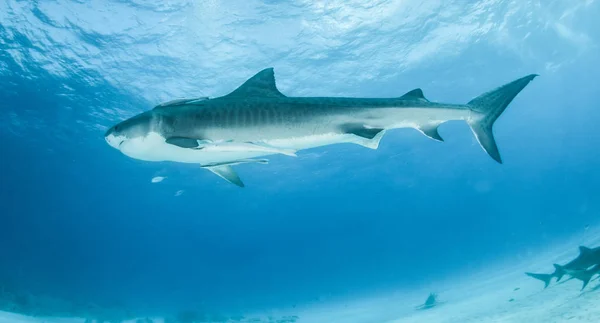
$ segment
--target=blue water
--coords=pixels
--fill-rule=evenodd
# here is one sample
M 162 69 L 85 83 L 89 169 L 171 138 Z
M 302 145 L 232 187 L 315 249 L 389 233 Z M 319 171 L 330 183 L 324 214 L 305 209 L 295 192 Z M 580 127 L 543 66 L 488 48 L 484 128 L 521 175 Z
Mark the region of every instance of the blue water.
M 166 1 L 160 5 L 138 0 L 100 1 L 5 1 L 0 2 L 0 283 L 9 292 L 59 299 L 79 307 L 124 308 L 134 312 L 164 313 L 185 310 L 231 313 L 327 302 L 390 291 L 419 288 L 435 279 L 467 275 L 499 260 L 523 261 L 529 251 L 543 249 L 598 223 L 600 171 L 598 78 L 600 74 L 600 2 L 559 0 L 550 3 L 534 1 L 342 1 Z M 419 86 L 431 101 L 463 103 L 484 92 L 529 73 L 541 74 L 516 98 L 493 129 L 505 164 L 499 166 L 479 147 L 465 122 L 449 122 L 439 129 L 446 142 L 437 143 L 412 130 L 390 130 L 376 151 L 347 143 L 299 152 L 299 157 L 272 156 L 269 165 L 240 165 L 237 169 L 247 186 L 242 190 L 193 165 L 144 162 L 128 158 L 106 144 L 103 137 L 107 127 L 173 98 L 226 95 L 259 70 L 273 66 L 280 91 L 291 96 L 395 97 Z M 150 183 L 154 176 L 167 177 L 161 183 Z

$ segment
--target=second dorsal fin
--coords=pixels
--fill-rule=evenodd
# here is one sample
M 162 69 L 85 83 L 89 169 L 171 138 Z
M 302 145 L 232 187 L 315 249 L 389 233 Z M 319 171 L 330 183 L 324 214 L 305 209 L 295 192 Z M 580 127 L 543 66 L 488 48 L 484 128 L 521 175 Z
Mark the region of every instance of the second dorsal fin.
M 226 96 L 227 97 L 286 97 L 276 87 L 273 68 L 266 68 L 256 74 L 235 90 Z
M 424 96 L 423 92 L 419 87 L 408 92 L 399 98 L 404 99 L 411 99 L 416 100 L 418 99 L 423 100 L 427 100 Z

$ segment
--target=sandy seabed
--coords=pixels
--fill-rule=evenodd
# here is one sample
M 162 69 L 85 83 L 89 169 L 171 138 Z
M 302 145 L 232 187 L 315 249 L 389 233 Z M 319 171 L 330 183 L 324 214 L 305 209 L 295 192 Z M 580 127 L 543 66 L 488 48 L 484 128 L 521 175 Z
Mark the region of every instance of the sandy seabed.
M 477 273 L 431 283 L 420 290 L 384 293 L 380 295 L 333 303 L 321 303 L 290 310 L 274 310 L 268 313 L 253 313 L 246 315 L 244 319 L 230 320 L 223 322 L 318 323 L 456 323 L 483 322 L 515 323 L 520 322 L 532 323 L 573 322 L 600 322 L 600 280 L 593 281 L 581 292 L 581 281 L 564 279 L 559 283 L 554 282 L 545 290 L 542 283 L 523 274 L 527 271 L 547 273 L 552 272 L 552 263 L 565 263 L 577 256 L 579 244 L 593 247 L 600 246 L 600 227 L 592 233 L 589 229 L 583 238 L 578 238 L 563 242 L 549 248 L 545 251 L 522 256 L 519 265 L 496 265 L 492 268 L 482 269 Z M 41 318 L 6 312 L 0 312 L 0 322 L 29 323 L 91 323 L 96 321 L 83 318 Z M 426 310 L 416 310 L 415 306 L 423 303 L 429 292 L 435 292 L 439 294 L 440 305 Z M 166 323 L 177 322 L 161 318 L 150 317 L 153 323 Z M 144 318 L 121 321 L 128 323 L 145 323 L 150 321 Z

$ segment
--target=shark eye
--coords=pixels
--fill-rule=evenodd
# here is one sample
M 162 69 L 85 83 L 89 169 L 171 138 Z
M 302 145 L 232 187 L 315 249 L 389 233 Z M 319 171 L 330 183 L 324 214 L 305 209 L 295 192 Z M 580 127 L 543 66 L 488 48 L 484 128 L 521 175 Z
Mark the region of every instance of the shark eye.
M 118 125 L 114 127 L 114 131 L 118 132 L 120 129 L 120 128 Z

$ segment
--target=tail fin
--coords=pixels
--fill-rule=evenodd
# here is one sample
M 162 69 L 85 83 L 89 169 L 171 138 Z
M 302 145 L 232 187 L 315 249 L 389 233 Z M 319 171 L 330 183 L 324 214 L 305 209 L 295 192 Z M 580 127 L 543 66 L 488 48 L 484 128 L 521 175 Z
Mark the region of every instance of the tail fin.
M 554 266 L 555 270 L 553 274 L 557 279 L 557 282 L 559 282 L 563 276 L 564 276 L 566 272 L 564 268 L 560 265 L 556 264 L 552 265 Z
M 476 138 L 483 149 L 495 160 L 499 163 L 502 163 L 501 157 L 493 135 L 492 126 L 497 119 L 516 96 L 524 87 L 538 75 L 536 74 L 531 74 L 483 94 L 470 101 L 467 105 L 474 111 L 481 115 L 470 119 L 469 124 Z
M 549 285 L 553 276 L 552 274 L 539 274 L 526 272 L 525 274 L 536 279 L 543 281 L 545 285 L 544 284 L 544 288 L 547 288 Z

